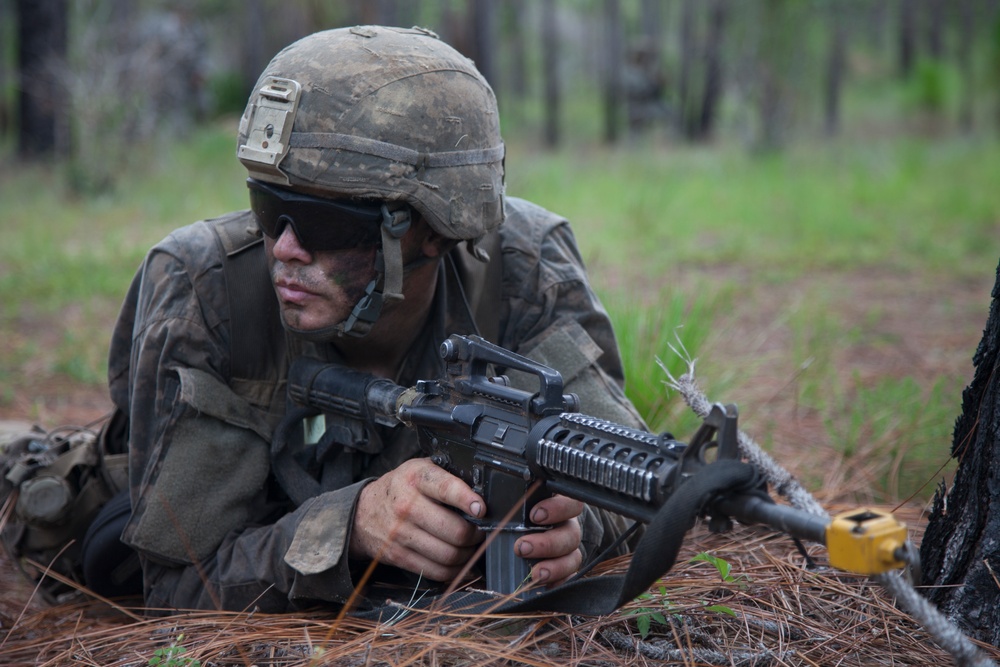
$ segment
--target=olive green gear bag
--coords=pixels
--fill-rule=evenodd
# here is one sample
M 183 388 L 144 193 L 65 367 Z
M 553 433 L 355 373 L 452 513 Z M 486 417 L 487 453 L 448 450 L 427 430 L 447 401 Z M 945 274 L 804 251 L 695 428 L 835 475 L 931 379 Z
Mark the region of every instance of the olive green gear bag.
M 116 411 L 93 427 L 60 427 L 47 432 L 37 427 L 26 432 L 10 434 L 0 440 L 0 541 L 11 560 L 37 589 L 44 599 L 53 604 L 67 601 L 77 596 L 82 586 L 87 586 L 84 563 L 87 559 L 108 561 L 107 543 L 94 527 L 108 524 L 107 518 L 98 522 L 101 512 L 116 495 L 123 494 L 127 506 L 127 455 L 125 451 L 125 419 Z M 136 592 L 138 563 L 133 554 L 123 551 L 117 557 L 129 562 L 119 564 L 118 571 L 129 591 Z M 98 586 L 103 594 L 120 592 Z

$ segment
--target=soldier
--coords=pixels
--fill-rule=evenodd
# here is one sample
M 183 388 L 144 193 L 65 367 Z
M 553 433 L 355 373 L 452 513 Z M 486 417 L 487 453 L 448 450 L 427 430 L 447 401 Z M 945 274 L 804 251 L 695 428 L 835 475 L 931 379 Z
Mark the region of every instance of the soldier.
M 590 287 L 568 222 L 533 204 L 504 194 L 504 155 L 495 96 L 473 64 L 426 30 L 366 26 L 315 33 L 283 49 L 262 73 L 239 125 L 238 157 L 247 170 L 250 209 L 180 228 L 151 250 L 135 277 L 114 331 L 109 370 L 111 398 L 128 419 L 130 515 L 122 536 L 142 562 L 145 602 L 151 608 L 212 608 L 280 612 L 319 602 L 344 603 L 373 559 L 381 564 L 380 578 L 448 582 L 460 572 L 484 536 L 455 510 L 481 516 L 484 501 L 460 480 L 421 457 L 415 433 L 403 427 L 327 422 L 333 446 L 288 448 L 274 436 L 286 413 L 285 379 L 290 360 L 304 354 L 386 377 L 405 386 L 444 375 L 438 347 L 450 333 L 478 333 L 504 347 L 556 368 L 589 414 L 641 428 L 642 421 L 624 396 L 620 357 L 607 315 Z M 514 549 L 535 561 L 531 579 L 549 585 L 567 578 L 623 530 L 623 519 L 556 495 L 536 505 L 531 519 L 553 529 L 521 537 Z M 305 499 L 293 480 L 305 477 L 318 491 Z

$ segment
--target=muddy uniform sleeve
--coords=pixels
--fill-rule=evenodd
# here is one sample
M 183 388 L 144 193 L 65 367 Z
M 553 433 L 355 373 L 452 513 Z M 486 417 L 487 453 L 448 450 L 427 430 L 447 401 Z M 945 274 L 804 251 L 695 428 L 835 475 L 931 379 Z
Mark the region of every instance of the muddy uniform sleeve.
M 139 551 L 143 564 L 147 605 L 156 608 L 202 608 L 287 610 L 295 599 L 344 600 L 353 589 L 347 558 L 340 558 L 349 537 L 349 525 L 360 484 L 315 497 L 293 511 L 270 493 L 269 452 L 271 428 L 258 408 L 230 391 L 224 381 L 229 371 L 228 311 L 221 264 L 210 228 L 197 225 L 177 232 L 150 253 L 135 279 L 114 333 L 109 368 L 112 398 L 130 417 L 130 489 L 133 513 L 122 538 Z M 296 571 L 283 560 L 300 531 L 325 531 L 329 547 L 320 559 L 327 566 L 321 571 Z
M 612 325 L 605 309 L 591 287 L 572 231 L 568 222 L 530 203 L 512 198 L 508 207 L 508 218 L 503 228 L 504 275 L 503 286 L 505 299 L 509 306 L 509 316 L 503 328 L 501 345 L 560 371 L 565 383 L 565 391 L 579 395 L 582 413 L 645 430 L 644 422 L 624 393 L 624 373 Z M 582 517 L 584 557 L 594 555 L 612 542 L 631 522 L 616 514 L 587 507 Z M 537 380 L 512 372 L 512 383 L 523 388 L 537 388 Z

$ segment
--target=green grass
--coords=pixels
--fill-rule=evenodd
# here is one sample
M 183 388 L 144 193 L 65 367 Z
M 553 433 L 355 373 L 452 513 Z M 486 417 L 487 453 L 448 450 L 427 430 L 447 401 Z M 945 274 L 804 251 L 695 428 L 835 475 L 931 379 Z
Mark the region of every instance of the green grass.
M 40 166 L 4 169 L 0 193 L 4 206 L 2 221 L 5 242 L 0 246 L 0 314 L 6 319 L 37 313 L 57 312 L 71 304 L 112 297 L 122 297 L 146 250 L 175 227 L 246 205 L 240 164 L 235 159 L 232 139 L 224 142 L 222 129 L 194 136 L 194 141 L 171 150 L 140 149 L 148 154 L 144 168 L 126 172 L 113 192 L 94 198 L 78 198 L 68 190 L 59 168 Z
M 953 141 L 936 145 L 907 140 L 868 145 L 801 146 L 785 154 L 756 158 L 742 151 L 691 149 L 611 151 L 570 151 L 552 156 L 512 152 L 509 162 L 509 192 L 540 202 L 573 220 L 586 255 L 613 264 L 641 262 L 655 271 L 679 263 L 730 263 L 783 276 L 817 268 L 850 269 L 878 266 L 908 270 L 977 271 L 995 257 L 1000 201 L 994 194 L 1000 169 L 1000 149 L 993 143 Z
M 633 295 L 623 294 L 606 295 L 603 299 L 614 324 L 625 370 L 627 395 L 654 432 L 670 431 L 679 438 L 697 429 L 698 421 L 691 412 L 685 409 L 679 396 L 668 391 L 665 386 L 669 374 L 677 378 L 687 371 L 687 358 L 697 356 L 709 338 L 715 313 L 723 310 L 731 297 L 724 293 L 693 297 L 671 289 L 662 288 L 650 298 L 640 300 Z
M 870 142 L 800 145 L 783 154 L 756 157 L 732 148 L 636 148 L 624 152 L 585 147 L 549 156 L 514 144 L 508 159 L 508 191 L 560 212 L 573 221 L 580 247 L 615 321 L 627 369 L 628 393 L 655 429 L 669 429 L 682 438 L 692 433 L 691 423 L 661 385 L 665 375 L 654 362 L 659 357 L 676 364 L 682 360 L 669 350 L 674 327 L 683 323 L 689 354 L 700 358 L 709 397 L 717 401 L 748 394 L 740 413 L 752 416 L 776 398 L 745 391 L 763 373 L 751 344 L 737 357 L 713 344 L 715 334 L 730 325 L 736 306 L 771 312 L 770 318 L 755 325 L 784 332 L 789 386 L 776 397 L 824 424 L 826 443 L 874 480 L 873 497 L 888 499 L 931 493 L 926 483 L 944 464 L 962 388 L 971 376 L 971 362 L 928 376 L 926 371 L 895 369 L 885 378 L 850 372 L 851 356 L 880 358 L 904 345 L 878 305 L 847 317 L 839 283 L 844 276 L 857 276 L 854 287 L 887 275 L 907 277 L 916 295 L 944 282 L 964 291 L 993 277 L 1000 251 L 1000 204 L 995 184 L 1000 181 L 1000 147 L 995 142 L 954 139 L 935 141 L 874 139 Z M 969 361 L 981 330 L 956 322 L 956 334 L 967 338 Z M 981 321 L 985 322 L 989 292 L 982 291 Z M 919 307 L 946 307 L 947 302 L 914 303 Z M 936 351 L 916 349 L 915 361 Z M 913 326 L 921 326 L 919 313 L 913 312 Z

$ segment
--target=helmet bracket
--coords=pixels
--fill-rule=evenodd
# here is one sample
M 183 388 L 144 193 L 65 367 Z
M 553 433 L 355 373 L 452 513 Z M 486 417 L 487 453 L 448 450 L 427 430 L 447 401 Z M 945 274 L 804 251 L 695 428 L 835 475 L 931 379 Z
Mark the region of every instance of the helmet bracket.
M 250 169 L 253 162 L 252 171 L 258 174 L 258 178 L 282 184 L 290 184 L 287 177 L 278 166 L 289 150 L 289 141 L 301 93 L 301 85 L 294 80 L 269 76 L 258 91 L 257 97 L 241 120 L 240 133 L 247 136 L 246 143 L 238 148 L 238 158 Z

